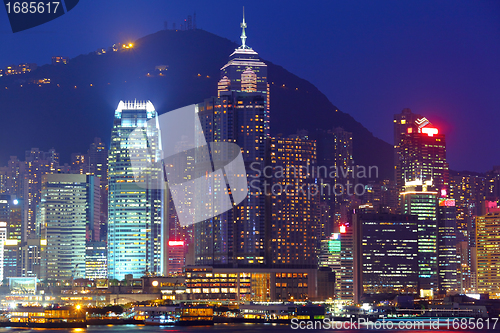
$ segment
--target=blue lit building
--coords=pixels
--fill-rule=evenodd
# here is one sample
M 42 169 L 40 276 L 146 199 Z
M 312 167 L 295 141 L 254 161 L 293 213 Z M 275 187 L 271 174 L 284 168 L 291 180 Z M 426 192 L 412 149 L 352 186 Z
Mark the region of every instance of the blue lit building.
M 123 280 L 126 274 L 132 274 L 135 279 L 147 274 L 163 274 L 164 260 L 162 241 L 163 211 L 164 196 L 161 183 L 163 182 L 162 171 L 161 167 L 147 167 L 139 179 L 135 179 L 130 158 L 131 154 L 144 156 L 144 160 L 159 162 L 161 149 L 159 128 L 148 128 L 145 122 L 158 116 L 153 105 L 150 101 L 141 102 L 137 101 L 127 102 L 120 101 L 115 113 L 108 162 L 108 274 L 111 279 Z M 143 129 L 148 138 L 148 146 L 144 145 L 145 141 L 140 138 L 129 140 L 129 136 L 135 129 Z

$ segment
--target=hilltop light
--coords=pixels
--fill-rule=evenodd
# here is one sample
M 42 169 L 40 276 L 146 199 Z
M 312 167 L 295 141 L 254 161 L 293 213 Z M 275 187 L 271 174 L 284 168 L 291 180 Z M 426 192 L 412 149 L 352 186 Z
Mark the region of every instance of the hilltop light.
M 129 43 L 129 47 L 133 47 L 133 44 L 131 43 Z

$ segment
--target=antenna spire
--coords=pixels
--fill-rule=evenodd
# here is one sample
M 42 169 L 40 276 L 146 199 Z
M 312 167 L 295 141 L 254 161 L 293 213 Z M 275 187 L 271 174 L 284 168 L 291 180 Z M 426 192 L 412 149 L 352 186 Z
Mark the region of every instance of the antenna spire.
M 244 48 L 248 48 L 248 46 L 246 46 L 246 40 L 247 36 L 246 35 L 245 28 L 247 28 L 247 25 L 245 21 L 245 17 L 244 6 L 243 7 L 243 20 L 241 24 L 240 25 L 242 29 L 242 33 L 240 39 L 241 37 L 242 44 L 241 48 L 246 49 Z

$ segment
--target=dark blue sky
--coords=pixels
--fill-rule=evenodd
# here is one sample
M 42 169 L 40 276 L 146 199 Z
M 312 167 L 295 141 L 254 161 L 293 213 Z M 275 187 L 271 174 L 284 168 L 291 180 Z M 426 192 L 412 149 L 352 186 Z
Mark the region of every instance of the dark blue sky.
M 241 6 L 246 6 L 248 44 L 263 57 L 312 82 L 340 109 L 350 114 L 376 135 L 389 143 L 393 141 L 392 118 L 406 106 L 427 117 L 447 135 L 448 147 L 448 160 L 452 169 L 461 170 L 486 171 L 500 162 L 500 1 L 264 1 L 256 0 L 250 1 L 80 0 L 79 4 L 64 16 L 38 27 L 14 35 L 11 31 L 5 11 L 0 9 L 0 67 L 23 62 L 49 63 L 52 55 L 64 55 L 72 57 L 120 42 L 131 41 L 162 29 L 164 21 L 168 21 L 170 28 L 175 21 L 178 27 L 184 18 L 196 11 L 198 27 L 235 41 L 240 36 Z

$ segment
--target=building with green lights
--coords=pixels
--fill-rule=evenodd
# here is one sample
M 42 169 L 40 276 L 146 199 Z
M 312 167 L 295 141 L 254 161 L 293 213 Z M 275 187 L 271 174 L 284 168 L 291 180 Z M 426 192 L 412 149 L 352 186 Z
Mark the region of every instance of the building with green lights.
M 418 260 L 420 289 L 430 289 L 437 290 L 438 286 L 438 257 L 437 250 L 438 230 L 437 226 L 438 212 L 438 192 L 432 186 L 431 180 L 424 183 L 418 181 L 406 182 L 405 191 L 400 193 L 401 207 L 401 213 L 408 215 L 416 215 L 418 218 Z

